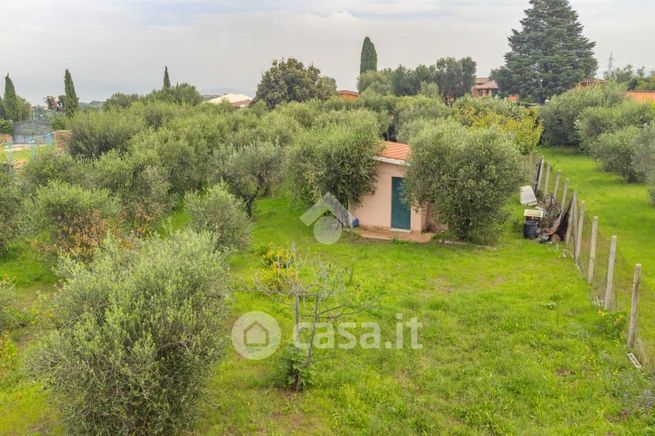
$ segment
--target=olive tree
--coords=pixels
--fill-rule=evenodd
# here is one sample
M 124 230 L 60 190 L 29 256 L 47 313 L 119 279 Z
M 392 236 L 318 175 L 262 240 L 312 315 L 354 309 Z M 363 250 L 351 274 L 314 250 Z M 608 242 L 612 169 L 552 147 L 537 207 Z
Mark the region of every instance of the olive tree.
M 218 184 L 209 188 L 206 193 L 188 193 L 185 197 L 185 208 L 190 217 L 189 226 L 196 231 L 208 231 L 214 235 L 217 249 L 228 249 L 241 250 L 245 249 L 250 241 L 250 236 L 252 225 L 242 202 L 229 192 L 226 186 L 222 184 Z
M 45 149 L 37 154 L 24 165 L 18 175 L 25 191 L 31 195 L 35 193 L 38 188 L 45 186 L 52 181 L 59 181 L 71 184 L 82 184 L 88 169 L 86 164 L 66 153 L 58 153 L 51 149 Z
M 62 256 L 69 256 L 77 259 L 90 260 L 94 254 L 96 249 L 112 230 L 119 205 L 107 190 L 86 189 L 80 186 L 58 181 L 52 181 L 46 186 L 38 189 L 33 199 L 28 199 L 26 207 L 29 212 L 27 217 L 28 231 L 34 236 L 36 245 L 40 247 L 44 252 Z
M 126 111 L 106 110 L 108 111 L 84 111 L 77 114 L 70 121 L 71 138 L 68 144 L 68 149 L 71 155 L 87 158 L 95 158 L 111 150 L 122 152 L 127 150 L 130 139 L 146 128 L 142 118 L 132 116 Z
M 220 356 L 224 338 L 225 301 L 229 292 L 230 278 L 225 254 L 214 250 L 214 241 L 208 233 L 187 232 L 173 234 L 169 239 L 151 238 L 136 248 L 127 249 L 112 241 L 107 241 L 90 265 L 70 262 L 62 269 L 66 279 L 52 306 L 54 329 L 40 344 L 40 350 L 32 363 L 51 389 L 62 419 L 69 432 L 79 434 L 179 434 L 190 425 L 210 369 Z
M 620 174 L 626 182 L 644 182 L 647 171 L 639 169 L 638 162 L 635 162 L 635 140 L 641 130 L 633 126 L 629 126 L 618 130 L 600 134 L 589 146 L 589 151 L 601 165 L 603 170 Z
M 488 242 L 494 239 L 494 229 L 507 218 L 504 210 L 509 196 L 518 189 L 522 178 L 521 172 L 522 166 L 520 154 L 507 135 L 494 128 L 466 128 L 452 121 L 447 121 L 425 128 L 414 136 L 410 143 L 412 150 L 406 177 L 406 196 L 414 205 L 432 204 L 452 232 L 460 239 L 469 241 Z
M 230 147 L 215 154 L 214 159 L 215 165 L 209 181 L 215 183 L 221 181 L 225 182 L 233 194 L 243 201 L 248 215 L 252 217 L 255 200 L 260 196 L 270 194 L 275 183 L 279 179 L 282 162 L 282 148 L 269 143 L 258 143 L 240 149 Z
M 19 230 L 19 218 L 22 207 L 22 199 L 20 191 L 16 183 L 10 173 L 0 169 L 0 255 L 4 253 L 9 243 L 18 236 Z
M 328 123 L 324 126 L 307 130 L 299 134 L 294 144 L 289 147 L 285 166 L 285 170 L 291 188 L 297 196 L 308 201 L 316 201 L 327 193 L 331 193 L 344 205 L 358 203 L 363 195 L 371 192 L 376 178 L 376 162 L 372 159 L 380 148 L 379 125 L 376 115 L 363 111 L 357 111 L 337 124 Z
M 142 235 L 167 212 L 170 202 L 168 194 L 170 187 L 165 169 L 160 165 L 158 157 L 152 150 L 139 149 L 122 156 L 114 150 L 105 154 L 95 161 L 88 177 L 90 185 L 96 188 L 107 189 L 120 200 L 120 221 L 127 224 Z

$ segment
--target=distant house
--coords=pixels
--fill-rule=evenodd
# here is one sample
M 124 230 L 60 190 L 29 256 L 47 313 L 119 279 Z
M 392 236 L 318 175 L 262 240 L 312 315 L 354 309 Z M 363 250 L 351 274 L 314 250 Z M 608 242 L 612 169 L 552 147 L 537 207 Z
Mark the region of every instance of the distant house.
M 628 91 L 625 93 L 626 97 L 630 98 L 639 103 L 655 103 L 655 91 L 641 91 L 635 90 L 633 91 Z
M 606 83 L 606 80 L 590 77 L 586 77 L 580 82 L 579 86 L 584 87 L 588 87 L 601 84 Z
M 341 98 L 348 101 L 354 101 L 358 99 L 359 95 L 359 93 L 355 91 L 347 90 L 337 90 L 337 95 Z
M 384 142 L 384 149 L 373 158 L 377 161 L 377 178 L 374 188 L 374 192 L 363 197 L 358 205 L 349 208 L 351 214 L 356 218 L 363 229 L 378 230 L 389 230 L 402 232 L 421 233 L 428 231 L 432 224 L 430 217 L 430 205 L 418 209 L 412 208 L 405 204 L 403 193 L 403 186 L 407 163 L 410 153 L 410 147 L 406 144 L 391 142 Z
M 207 101 L 207 103 L 216 104 L 220 104 L 226 102 L 237 108 L 243 108 L 248 107 L 252 100 L 253 99 L 243 94 L 226 94 Z
M 476 83 L 472 90 L 472 96 L 476 98 L 481 97 L 493 97 L 499 94 L 499 88 L 497 82 L 487 77 L 476 77 Z

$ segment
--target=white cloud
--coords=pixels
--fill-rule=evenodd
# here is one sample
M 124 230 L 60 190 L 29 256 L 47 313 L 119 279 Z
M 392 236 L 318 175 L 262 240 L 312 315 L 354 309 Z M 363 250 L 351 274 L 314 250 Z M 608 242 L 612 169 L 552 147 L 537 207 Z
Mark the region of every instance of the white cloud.
M 62 93 L 63 69 L 70 67 L 82 100 L 103 99 L 115 91 L 146 92 L 160 85 L 163 65 L 169 65 L 173 81 L 187 81 L 205 90 L 228 90 L 253 93 L 261 74 L 274 58 L 294 56 L 319 67 L 324 73 L 336 78 L 340 88 L 354 88 L 362 38 L 369 34 L 376 45 L 381 67 L 430 63 L 443 56 L 471 56 L 477 61 L 480 76 L 501 64 L 511 28 L 517 28 L 528 0 L 500 0 L 492 3 L 484 0 L 399 1 L 363 0 L 274 1 L 142 0 L 1 0 L 0 17 L 6 17 L 0 29 L 0 69 L 11 73 L 19 93 L 38 103 L 45 95 Z M 578 9 L 588 37 L 598 43 L 597 52 L 602 71 L 612 50 L 618 64 L 630 63 L 655 68 L 655 51 L 648 43 L 655 40 L 655 6 L 647 0 L 577 0 L 572 3 Z

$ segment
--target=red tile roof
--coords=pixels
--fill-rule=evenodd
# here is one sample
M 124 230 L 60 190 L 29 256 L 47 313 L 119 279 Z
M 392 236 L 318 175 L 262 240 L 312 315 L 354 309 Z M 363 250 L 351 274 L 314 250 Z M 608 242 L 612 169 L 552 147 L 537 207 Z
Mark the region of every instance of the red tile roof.
M 337 93 L 339 95 L 343 95 L 356 96 L 354 97 L 359 96 L 359 93 L 355 91 L 347 90 L 338 90 Z
M 384 158 L 397 160 L 401 161 L 405 161 L 409 158 L 410 152 L 410 148 L 408 144 L 399 143 L 395 142 L 383 141 L 384 149 L 376 154 L 378 156 Z

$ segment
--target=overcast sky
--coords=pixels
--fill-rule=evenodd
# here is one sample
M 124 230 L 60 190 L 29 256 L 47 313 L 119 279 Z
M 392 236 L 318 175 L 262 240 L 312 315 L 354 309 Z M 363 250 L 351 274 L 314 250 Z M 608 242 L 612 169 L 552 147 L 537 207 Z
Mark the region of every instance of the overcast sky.
M 0 74 L 10 73 L 19 94 L 38 104 L 44 96 L 62 94 L 64 69 L 71 69 L 81 101 L 102 100 L 117 91 L 145 93 L 161 85 L 163 66 L 168 65 L 172 82 L 191 82 L 203 93 L 239 92 L 253 95 L 259 78 L 273 59 L 292 56 L 317 66 L 325 74 L 335 78 L 339 88 L 354 89 L 362 40 L 368 34 L 377 48 L 379 68 L 433 63 L 439 56 L 473 57 L 478 65 L 478 75 L 483 76 L 502 63 L 511 29 L 517 27 L 529 0 L 259 0 L 0 0 Z M 571 0 L 579 13 L 585 35 L 595 42 L 600 75 L 606 68 L 610 52 L 614 51 L 615 65 L 631 64 L 655 70 L 655 0 Z

